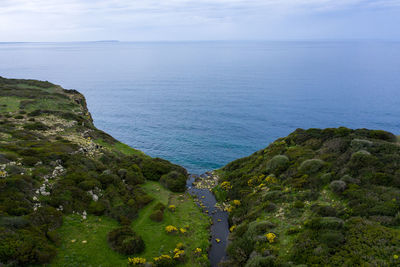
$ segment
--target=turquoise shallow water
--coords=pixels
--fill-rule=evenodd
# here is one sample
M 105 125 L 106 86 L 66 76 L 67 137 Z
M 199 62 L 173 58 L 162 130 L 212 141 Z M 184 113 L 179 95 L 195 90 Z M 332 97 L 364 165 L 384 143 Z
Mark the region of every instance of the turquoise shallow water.
M 0 75 L 5 77 L 28 78 L 47 80 L 84 93 L 97 127 L 104 130 L 120 140 L 153 156 L 162 157 L 184 166 L 193 173 L 199 173 L 222 166 L 233 160 L 250 154 L 264 147 L 277 138 L 285 136 L 297 128 L 346 126 L 352 128 L 364 128 L 384 129 L 400 135 L 400 42 L 179 42 L 175 43 L 0 43 Z

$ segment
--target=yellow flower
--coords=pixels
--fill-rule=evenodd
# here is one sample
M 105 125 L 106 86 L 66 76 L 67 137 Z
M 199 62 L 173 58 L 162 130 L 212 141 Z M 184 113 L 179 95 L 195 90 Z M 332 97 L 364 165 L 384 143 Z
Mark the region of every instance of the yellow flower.
M 146 259 L 145 258 L 135 257 L 133 258 L 128 258 L 128 263 L 129 265 L 138 266 L 144 265 L 146 263 Z
M 225 181 L 221 183 L 221 188 L 227 191 L 231 189 L 232 189 L 232 185 L 229 183 L 231 182 Z
M 233 211 L 233 207 L 231 206 L 229 206 L 224 209 L 224 210 L 228 212 L 232 212 Z
M 238 226 L 234 225 L 232 226 L 231 226 L 229 230 L 231 231 L 229 232 L 233 232 L 236 228 Z
M 278 181 L 274 176 L 270 175 L 266 178 L 265 177 L 265 182 L 270 183 L 277 183 Z
M 176 248 L 181 249 L 184 247 L 184 244 L 180 242 L 180 244 L 179 242 L 176 246 Z
M 194 251 L 195 254 L 201 254 L 202 253 L 202 249 L 200 248 L 196 248 Z
M 166 232 L 169 233 L 177 232 L 178 230 L 175 226 L 169 225 L 165 227 Z
M 393 258 L 396 260 L 399 259 L 399 256 L 395 254 L 394 256 L 393 254 Z
M 186 229 L 182 228 L 179 229 L 182 234 L 184 234 L 188 231 Z
M 221 240 L 217 238 L 214 240 L 218 243 L 220 243 Z
M 241 205 L 241 201 L 239 200 L 233 200 L 233 204 L 237 206 L 240 206 Z
M 167 255 L 162 255 L 153 259 L 155 260 L 153 261 L 157 262 L 165 260 L 170 260 L 171 258 L 171 256 Z
M 265 234 L 266 238 L 268 239 L 269 243 L 273 243 L 275 240 L 276 236 L 275 234 L 270 232 L 270 233 Z

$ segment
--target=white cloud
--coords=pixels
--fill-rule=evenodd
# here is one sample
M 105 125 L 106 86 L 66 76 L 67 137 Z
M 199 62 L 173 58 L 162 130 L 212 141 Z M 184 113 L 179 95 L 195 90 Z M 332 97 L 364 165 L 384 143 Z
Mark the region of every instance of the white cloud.
M 230 38 L 243 39 L 247 38 L 262 39 L 269 36 L 257 36 L 257 32 L 264 32 L 270 36 L 283 37 L 282 32 L 286 32 L 288 37 L 296 35 L 303 22 L 307 20 L 307 28 L 313 25 L 309 22 L 309 18 L 315 18 L 315 23 L 324 24 L 323 16 L 330 18 L 334 16 L 345 16 L 350 17 L 355 14 L 364 13 L 374 19 L 374 13 L 381 9 L 386 10 L 400 9 L 400 0 L 0 0 L 0 41 L 25 40 L 37 41 L 42 40 L 84 40 L 107 39 L 137 40 L 146 39 L 221 39 Z M 291 32 L 291 28 L 295 28 L 297 32 Z M 316 30 L 309 29 L 310 34 Z M 249 26 L 254 30 L 248 31 Z

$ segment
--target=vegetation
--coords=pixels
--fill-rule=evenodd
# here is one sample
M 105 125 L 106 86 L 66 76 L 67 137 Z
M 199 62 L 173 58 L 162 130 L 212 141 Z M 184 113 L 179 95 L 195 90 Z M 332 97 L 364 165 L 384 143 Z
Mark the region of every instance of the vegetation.
M 117 251 L 124 253 L 138 253 L 146 246 L 134 232 L 129 233 L 127 226 L 138 217 L 139 210 L 149 204 L 154 198 L 145 192 L 141 186 L 146 180 L 159 181 L 162 177 L 162 184 L 174 191 L 185 191 L 181 181 L 186 181 L 187 175 L 186 170 L 165 160 L 152 158 L 119 142 L 109 135 L 95 128 L 83 96 L 75 90 L 65 90 L 51 83 L 39 81 L 7 79 L 0 77 L 0 261 L 0 265 L 19 266 L 48 263 L 66 246 L 65 239 L 67 235 L 61 226 L 67 219 L 79 217 L 82 224 L 94 215 L 112 219 L 121 225 L 114 225 L 108 232 L 119 229 L 109 234 L 109 244 Z M 73 233 L 77 224 L 71 222 L 65 229 Z M 107 244 L 107 237 L 102 235 L 102 245 Z M 74 258 L 74 256 L 65 254 L 62 256 Z M 112 252 L 103 252 L 106 256 Z M 188 205 L 196 206 L 190 201 Z M 114 260 L 119 257 L 109 257 Z M 68 241 L 70 245 L 76 244 Z M 123 261 L 127 264 L 127 258 Z
M 210 222 L 208 217 L 195 205 L 193 200 L 189 194 L 174 193 L 164 188 L 159 183 L 147 181 L 142 187 L 145 192 L 154 198 L 153 202 L 139 211 L 138 218 L 133 221 L 132 227 L 136 233 L 142 237 L 146 245 L 144 252 L 136 256 L 144 258 L 149 262 L 155 263 L 155 258 L 160 258 L 156 266 L 164 266 L 162 262 L 169 262 L 166 257 L 160 257 L 165 254 L 171 258 L 172 266 L 182 265 L 185 266 L 208 266 L 208 258 L 207 253 L 209 246 L 209 230 Z M 154 221 L 149 217 L 154 211 L 159 209 L 164 206 L 164 214 L 162 222 Z M 175 253 L 174 251 L 177 247 L 184 250 L 184 256 L 174 259 Z M 196 248 L 200 249 L 203 253 L 196 253 Z M 172 206 L 176 207 L 173 211 L 167 207 Z M 167 229 L 175 229 L 168 233 Z
M 229 204 L 231 231 L 231 242 L 228 248 L 230 259 L 225 266 L 284 266 L 295 265 L 322 266 L 399 266 L 400 231 L 400 144 L 393 134 L 383 131 L 361 129 L 351 130 L 343 127 L 335 129 L 298 129 L 287 137 L 279 139 L 266 148 L 248 157 L 234 161 L 218 171 L 221 178 L 220 185 L 215 188 L 220 200 L 230 203 L 240 200 L 240 205 Z

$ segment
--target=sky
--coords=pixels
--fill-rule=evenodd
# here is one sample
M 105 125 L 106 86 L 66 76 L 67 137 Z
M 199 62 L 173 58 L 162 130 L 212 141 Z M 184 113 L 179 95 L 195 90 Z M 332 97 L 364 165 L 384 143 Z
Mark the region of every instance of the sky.
M 105 40 L 138 41 L 230 40 L 280 40 L 371 39 L 400 40 L 400 0 L 0 0 L 0 42 L 27 41 L 90 41 Z

